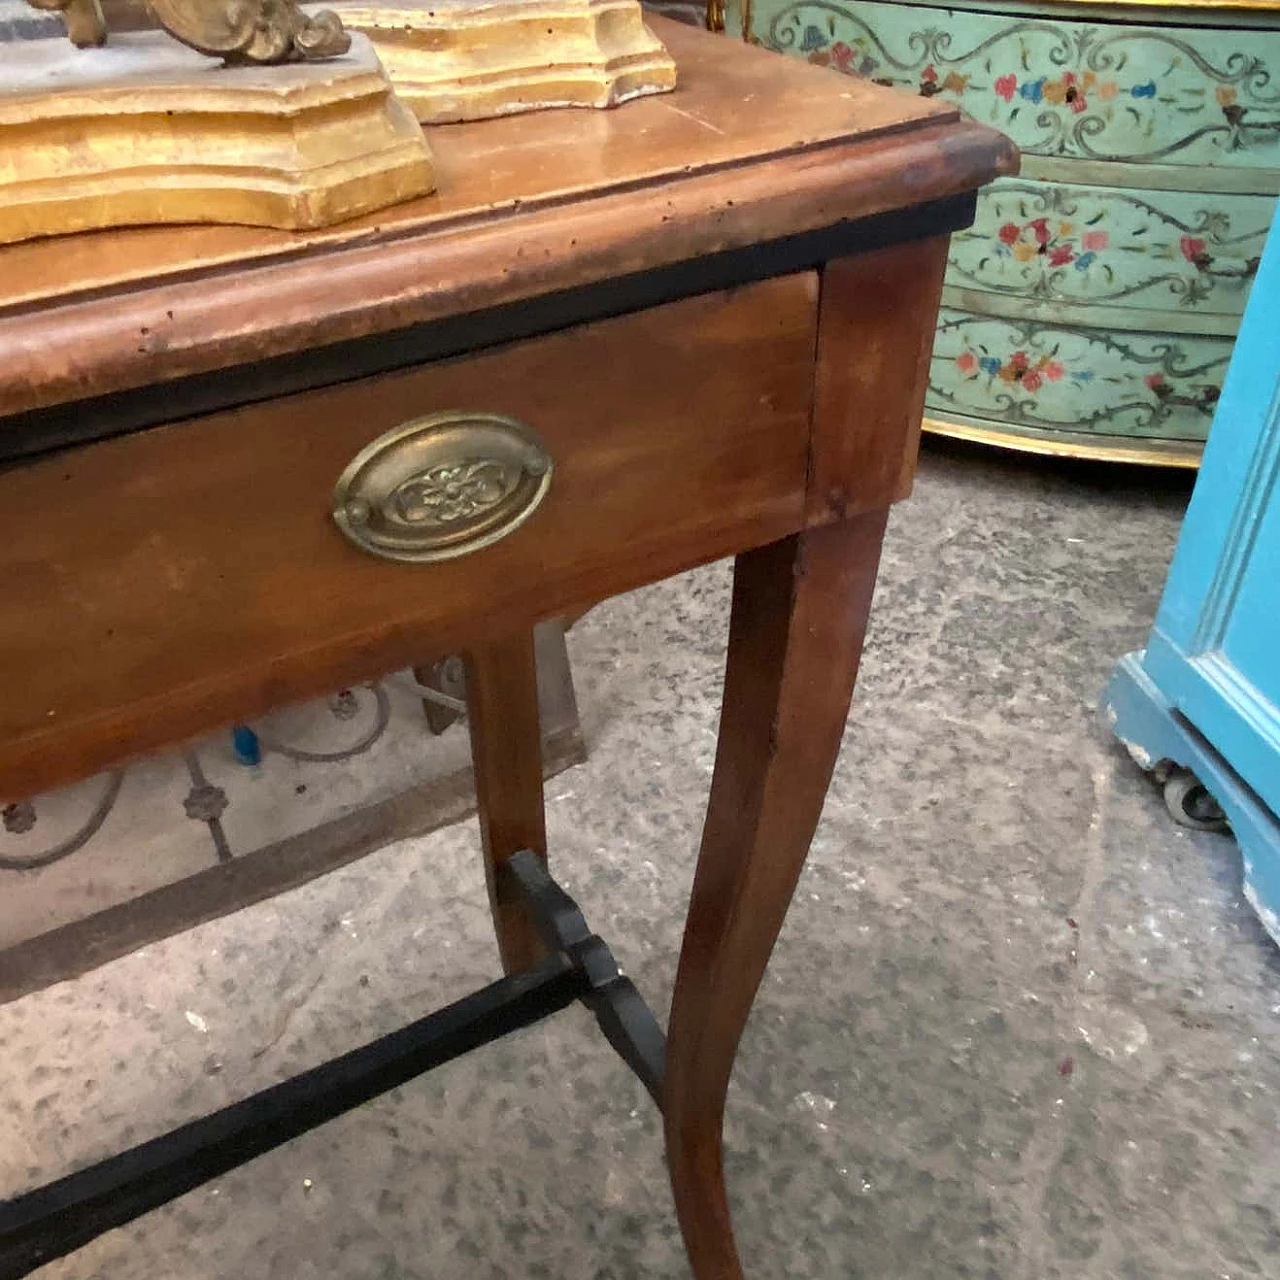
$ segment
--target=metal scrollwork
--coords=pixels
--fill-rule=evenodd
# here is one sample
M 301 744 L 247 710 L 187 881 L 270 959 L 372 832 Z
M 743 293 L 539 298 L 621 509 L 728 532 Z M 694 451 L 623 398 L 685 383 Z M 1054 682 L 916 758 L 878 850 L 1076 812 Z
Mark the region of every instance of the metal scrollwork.
M 116 803 L 123 780 L 123 771 L 113 771 L 104 777 L 102 789 L 89 815 L 77 830 L 65 839 L 39 852 L 30 852 L 19 855 L 0 854 L 0 871 L 13 872 L 37 871 L 61 861 L 82 849 L 103 825 Z M 27 799 L 6 806 L 3 812 L 3 828 L 11 835 L 26 836 L 36 827 L 38 819 L 35 803 Z
M 269 750 L 292 760 L 310 763 L 335 763 L 354 758 L 369 750 L 385 734 L 391 719 L 391 705 L 390 698 L 381 684 L 375 683 L 366 688 L 373 695 L 374 707 L 371 725 L 351 745 L 330 750 L 319 750 L 292 745 L 261 727 L 255 729 L 263 745 Z M 353 690 L 344 690 L 329 700 L 328 711 L 335 721 L 348 722 L 357 718 L 361 711 L 359 695 Z

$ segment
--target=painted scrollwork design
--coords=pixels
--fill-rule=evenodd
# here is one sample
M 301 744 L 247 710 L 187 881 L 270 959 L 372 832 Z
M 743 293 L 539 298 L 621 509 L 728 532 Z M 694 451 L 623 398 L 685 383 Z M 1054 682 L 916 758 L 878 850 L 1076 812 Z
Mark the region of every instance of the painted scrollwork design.
M 1135 336 L 1126 342 L 1102 330 L 1027 321 L 1007 321 L 944 311 L 931 367 L 929 405 L 953 412 L 1030 428 L 1189 438 L 1206 430 L 1217 402 L 1230 350 L 1230 342 L 1210 339 L 1151 341 Z
M 1269 197 L 1224 197 L 1222 207 L 1203 207 L 1210 197 L 1174 192 L 1144 194 L 1097 187 L 1074 187 L 1023 180 L 1002 180 L 982 193 L 974 226 L 953 236 L 948 279 L 950 286 L 971 286 L 1008 297 L 1090 303 L 1119 302 L 1238 313 L 1258 268 L 1262 245 L 1272 218 L 1273 203 Z
M 1274 69 L 1280 60 L 1273 33 L 1260 33 L 1256 49 L 1231 48 L 1221 33 L 1202 47 L 1183 33 L 1154 26 L 1103 25 L 981 15 L 952 30 L 910 26 L 912 9 L 878 3 L 855 6 L 848 0 L 791 0 L 774 13 L 761 35 L 766 46 L 799 54 L 811 62 L 888 85 L 911 88 L 926 98 L 942 93 L 974 116 L 1007 132 L 1025 153 L 1127 162 L 1213 163 L 1222 152 L 1260 154 L 1280 146 L 1280 89 Z

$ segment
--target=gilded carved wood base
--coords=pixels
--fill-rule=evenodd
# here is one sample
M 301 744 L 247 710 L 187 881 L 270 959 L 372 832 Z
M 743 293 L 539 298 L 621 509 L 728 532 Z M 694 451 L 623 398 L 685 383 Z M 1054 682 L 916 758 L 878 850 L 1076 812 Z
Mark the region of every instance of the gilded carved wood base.
M 554 106 L 610 107 L 638 96 L 672 90 L 676 82 L 676 65 L 659 40 L 645 27 L 639 0 L 419 0 L 342 0 L 333 6 L 347 28 L 368 34 L 403 100 L 425 124 L 479 119 Z
M 1150 466 L 1194 469 L 1199 466 L 1204 444 L 1200 441 L 1163 439 L 1145 440 L 1122 436 L 1090 435 L 1082 432 L 1044 431 L 1036 432 L 1026 428 L 1011 431 L 1001 423 L 988 421 L 951 421 L 925 415 L 922 425 L 926 433 L 1035 455 Z
M 434 187 L 429 149 L 412 114 L 398 101 L 369 43 L 358 36 L 346 56 L 326 62 L 212 70 L 207 60 L 158 32 L 115 34 L 103 49 L 77 49 L 60 38 L 0 45 L 0 243 L 124 225 L 211 222 L 302 229 L 326 226 L 425 194 Z
M 141 10 L 141 28 L 161 27 L 180 42 L 201 53 L 223 59 L 227 65 L 268 64 L 326 59 L 340 56 L 350 49 L 350 37 L 332 11 L 304 12 L 294 0 L 127 0 L 119 6 L 136 19 Z M 109 32 L 115 28 L 109 10 L 118 6 L 106 0 L 27 0 L 34 8 L 62 13 L 70 42 L 81 48 L 100 47 L 108 42 Z

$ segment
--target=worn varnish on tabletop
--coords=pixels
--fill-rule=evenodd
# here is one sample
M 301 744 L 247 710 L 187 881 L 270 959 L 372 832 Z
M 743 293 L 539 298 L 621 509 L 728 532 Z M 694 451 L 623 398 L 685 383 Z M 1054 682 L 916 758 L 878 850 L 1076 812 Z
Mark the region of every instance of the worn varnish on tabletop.
M 105 233 L 12 246 L 0 252 L 0 415 L 8 416 L 308 350 L 616 279 L 971 191 L 975 168 L 988 177 L 1015 164 L 1011 146 L 994 155 L 991 131 L 957 123 L 956 109 L 848 79 L 838 83 L 758 50 L 727 47 L 676 23 L 657 20 L 657 29 L 680 63 L 680 88 L 608 113 L 547 112 L 431 130 L 439 194 L 328 231 L 304 235 L 210 227 Z M 23 451 L 23 421 L 0 419 L 0 457 Z

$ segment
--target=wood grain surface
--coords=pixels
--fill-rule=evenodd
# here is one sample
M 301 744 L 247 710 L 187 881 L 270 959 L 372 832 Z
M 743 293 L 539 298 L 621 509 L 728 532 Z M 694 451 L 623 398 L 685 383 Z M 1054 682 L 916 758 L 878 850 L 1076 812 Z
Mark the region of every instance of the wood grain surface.
M 815 393 L 813 451 L 807 508 L 810 523 L 840 519 L 908 497 L 915 471 L 928 370 L 950 238 L 942 235 L 828 263 L 822 270 L 818 366 Z M 886 394 L 886 388 L 901 389 L 902 394 Z
M 816 828 L 842 737 L 867 625 L 888 509 L 864 513 L 737 557 L 723 704 L 712 786 L 671 1011 L 664 1106 L 667 1154 L 679 1218 L 696 1280 L 742 1280 L 724 1179 L 721 1135 L 726 1095 L 737 1047 Z
M 803 516 L 816 335 L 816 276 L 807 274 L 691 300 L 453 361 L 106 441 L 0 471 L 0 504 L 9 536 L 0 545 L 0 570 L 10 604 L 0 610 L 0 671 L 23 674 L 0 701 L 0 789 L 13 800 L 216 725 L 461 648 L 798 528 Z M 380 433 L 417 416 L 451 408 L 482 409 L 522 418 L 538 432 L 556 463 L 547 499 L 518 532 L 482 552 L 438 565 L 408 565 L 380 560 L 348 544 L 330 518 L 333 484 L 348 461 Z
M 524 844 L 544 853 L 530 625 L 721 556 L 737 554 L 724 703 L 713 785 L 673 1003 L 663 1111 L 677 1209 L 697 1280 L 742 1280 L 724 1185 L 720 1130 L 735 1051 L 806 854 L 846 722 L 889 504 L 908 492 L 947 234 L 971 215 L 974 188 L 1017 167 L 1011 143 L 948 107 L 662 22 L 681 88 L 610 113 L 546 113 L 431 130 L 441 194 L 327 233 L 290 235 L 213 228 L 99 234 L 0 249 L 0 453 L 37 418 L 105 414 L 104 434 L 169 422 L 0 469 L 0 574 L 9 604 L 0 608 L 0 800 L 18 799 L 197 733 L 445 653 L 466 651 L 488 869 Z M 451 408 L 512 415 L 535 430 L 555 462 L 548 496 L 514 534 L 466 558 L 434 564 L 388 563 L 349 544 L 330 517 L 333 483 L 357 451 L 404 421 Z M 504 965 L 517 969 L 536 953 L 523 921 L 494 893 Z M 304 381 L 257 385 L 249 375 L 284 366 Z M 141 398 L 162 399 L 163 420 L 135 412 Z M 439 324 L 457 345 L 420 345 Z M 226 383 L 217 414 L 198 397 Z M 386 347 L 398 364 L 365 362 L 370 350 Z
M 0 415 L 11 415 L 412 326 L 780 238 L 958 194 L 1016 167 L 1016 154 L 1001 134 L 958 120 L 952 108 L 776 57 L 664 21 L 659 30 L 679 62 L 680 88 L 612 112 L 554 112 L 431 129 L 429 136 L 437 167 L 439 194 L 328 232 L 296 234 L 209 227 L 100 233 L 0 249 Z
M 504 973 L 516 974 L 534 965 L 547 954 L 536 927 L 507 879 L 497 874 L 504 863 L 515 854 L 528 849 L 546 860 L 547 852 L 536 662 L 532 630 L 522 628 L 470 649 L 466 655 L 468 721 L 486 882 Z

